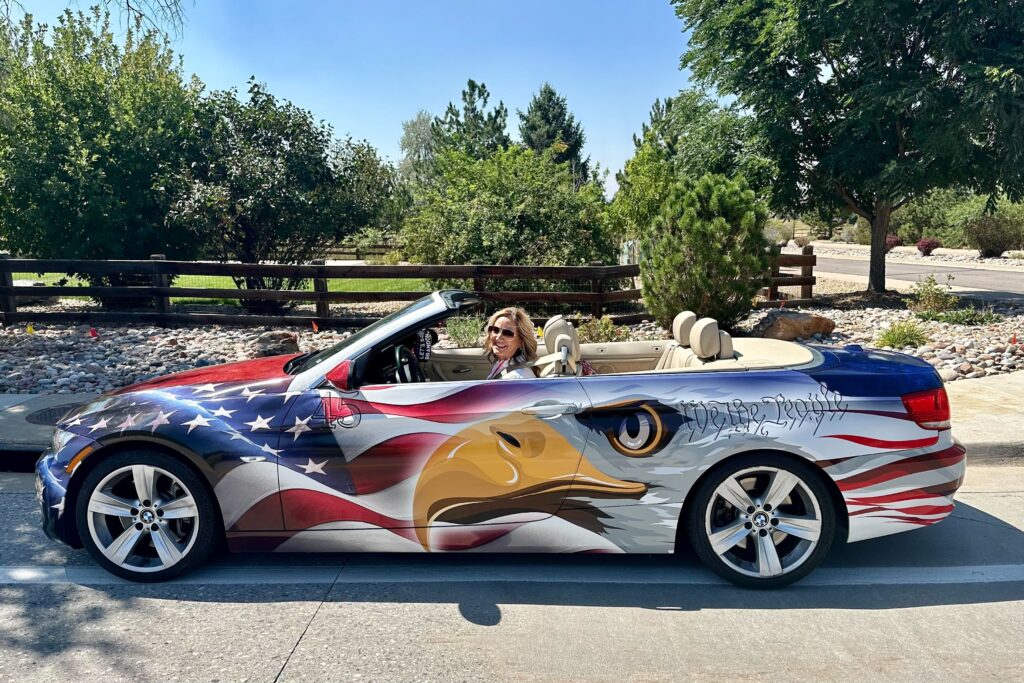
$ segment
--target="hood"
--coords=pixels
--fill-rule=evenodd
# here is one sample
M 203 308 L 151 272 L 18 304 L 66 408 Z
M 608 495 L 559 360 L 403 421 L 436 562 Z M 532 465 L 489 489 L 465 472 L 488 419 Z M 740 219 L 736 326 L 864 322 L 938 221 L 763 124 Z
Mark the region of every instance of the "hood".
M 284 378 L 288 376 L 284 369 L 286 363 L 301 354 L 291 354 L 287 355 L 273 356 L 206 367 L 165 375 L 117 389 L 111 395 L 154 389 L 166 389 L 176 387 L 246 381 L 259 381 Z

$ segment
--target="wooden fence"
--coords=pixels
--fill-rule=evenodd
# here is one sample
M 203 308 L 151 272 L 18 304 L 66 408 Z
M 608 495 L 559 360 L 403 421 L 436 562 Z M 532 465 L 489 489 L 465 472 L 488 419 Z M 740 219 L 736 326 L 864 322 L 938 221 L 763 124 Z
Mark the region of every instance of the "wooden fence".
M 577 311 L 597 317 L 604 315 L 610 305 L 622 302 L 642 302 L 642 291 L 635 286 L 639 265 L 598 265 L 582 266 L 422 265 L 387 266 L 357 265 L 281 265 L 169 261 L 156 254 L 150 260 L 124 261 L 47 260 L 17 259 L 0 252 L 0 324 L 40 322 L 146 323 L 150 324 L 309 325 L 312 320 L 322 327 L 359 327 L 374 321 L 375 317 L 340 317 L 331 315 L 330 303 L 356 303 L 417 300 L 426 294 L 422 291 L 373 292 L 329 291 L 329 280 L 343 278 L 466 280 L 484 302 L 502 304 L 565 304 Z M 760 307 L 780 306 L 784 297 L 791 306 L 813 304 L 813 268 L 816 258 L 808 245 L 801 255 L 776 255 Z M 171 298 L 250 300 L 315 303 L 315 314 L 264 315 L 172 312 Z M 91 310 L 56 312 L 18 311 L 18 297 L 64 296 L 152 298 L 152 312 Z M 144 276 L 149 278 L 149 285 L 116 287 L 112 286 L 14 286 L 13 273 L 61 273 Z M 311 282 L 311 290 L 288 290 L 176 287 L 169 286 L 172 277 L 188 275 L 299 279 Z M 520 280 L 589 283 L 585 291 L 513 291 L 488 289 L 489 280 Z M 647 312 L 613 316 L 618 323 L 625 324 L 651 318 Z M 795 299 L 780 296 L 779 287 L 801 286 L 801 296 Z M 781 267 L 801 267 L 801 275 L 781 274 Z

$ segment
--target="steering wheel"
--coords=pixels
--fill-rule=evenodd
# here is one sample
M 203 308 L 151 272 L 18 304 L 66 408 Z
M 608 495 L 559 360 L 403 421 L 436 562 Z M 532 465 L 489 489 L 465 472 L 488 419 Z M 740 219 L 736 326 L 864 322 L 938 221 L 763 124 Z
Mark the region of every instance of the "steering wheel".
M 395 378 L 397 383 L 403 383 L 426 382 L 426 377 L 420 367 L 417 359 L 414 353 L 402 344 L 398 344 L 394 347 L 395 363 Z

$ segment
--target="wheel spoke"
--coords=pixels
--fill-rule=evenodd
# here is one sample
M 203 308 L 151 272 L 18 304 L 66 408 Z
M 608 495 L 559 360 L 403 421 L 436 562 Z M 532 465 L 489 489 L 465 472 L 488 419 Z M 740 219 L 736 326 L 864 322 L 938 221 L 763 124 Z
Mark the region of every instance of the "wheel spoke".
M 160 511 L 163 513 L 162 518 L 166 520 L 171 519 L 184 519 L 198 517 L 198 509 L 194 500 L 191 496 L 186 495 L 169 502 L 160 506 Z
M 777 518 L 779 522 L 777 530 L 796 537 L 810 541 L 815 542 L 819 541 L 821 530 L 821 520 L 814 518 L 798 517 L 779 514 Z
M 132 468 L 132 474 L 137 495 L 140 502 L 147 500 L 152 501 L 154 498 L 154 490 L 155 468 L 145 465 L 134 465 Z
M 719 531 L 710 534 L 708 538 L 711 544 L 713 549 L 718 555 L 722 555 L 738 544 L 750 532 L 745 528 L 743 520 L 737 522 Z
M 89 511 L 95 513 L 118 517 L 132 517 L 131 509 L 134 505 L 130 502 L 119 497 L 107 494 L 96 490 L 90 498 L 88 506 Z
M 735 477 L 729 477 L 717 488 L 717 493 L 724 498 L 737 509 L 744 512 L 748 507 L 752 506 L 753 502 L 746 490 L 741 486 Z
M 800 481 L 798 477 L 787 471 L 783 470 L 778 470 L 772 477 L 764 496 L 764 505 L 770 505 L 774 508 L 778 507 L 790 494 Z
M 143 531 L 138 529 L 134 525 L 129 527 L 108 546 L 102 550 L 104 555 L 113 562 L 118 565 L 122 565 L 125 561 L 136 545 L 139 539 L 143 535 Z
M 181 559 L 182 555 L 173 538 L 168 534 L 163 525 L 157 525 L 156 530 L 151 532 L 151 537 L 155 548 L 160 558 L 165 566 L 170 566 L 176 563 Z
M 771 534 L 763 535 L 757 534 L 756 539 L 757 563 L 758 571 L 762 577 L 768 577 L 780 575 L 783 571 L 776 547 L 773 542 Z

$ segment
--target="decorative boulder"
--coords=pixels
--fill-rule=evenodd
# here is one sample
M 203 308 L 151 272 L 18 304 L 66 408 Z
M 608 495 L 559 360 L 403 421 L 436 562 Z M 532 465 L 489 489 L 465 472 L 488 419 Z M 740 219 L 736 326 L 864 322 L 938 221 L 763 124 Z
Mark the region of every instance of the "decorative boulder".
M 835 323 L 831 319 L 811 313 L 781 310 L 771 310 L 763 319 L 758 322 L 750 332 L 751 336 L 785 340 L 793 340 L 799 337 L 806 339 L 810 338 L 817 334 L 824 336 L 831 334 L 835 328 Z
M 253 343 L 253 351 L 255 357 L 260 357 L 299 353 L 298 336 L 296 333 L 288 331 L 271 331 L 261 334 Z
M 24 296 L 19 295 L 16 301 L 18 306 L 39 305 L 56 305 L 59 299 L 55 296 L 42 295 Z M 46 286 L 46 283 L 40 281 L 24 280 L 13 280 L 13 287 L 41 287 Z

